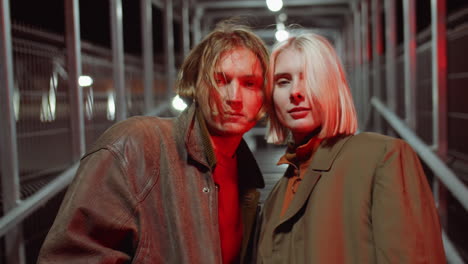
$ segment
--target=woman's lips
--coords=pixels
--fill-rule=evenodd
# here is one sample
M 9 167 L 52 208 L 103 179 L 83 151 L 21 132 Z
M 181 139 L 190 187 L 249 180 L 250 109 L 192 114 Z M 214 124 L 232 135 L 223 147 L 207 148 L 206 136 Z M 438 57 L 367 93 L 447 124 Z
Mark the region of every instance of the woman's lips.
M 294 119 L 300 119 L 306 117 L 310 112 L 310 108 L 298 107 L 288 110 L 288 114 Z

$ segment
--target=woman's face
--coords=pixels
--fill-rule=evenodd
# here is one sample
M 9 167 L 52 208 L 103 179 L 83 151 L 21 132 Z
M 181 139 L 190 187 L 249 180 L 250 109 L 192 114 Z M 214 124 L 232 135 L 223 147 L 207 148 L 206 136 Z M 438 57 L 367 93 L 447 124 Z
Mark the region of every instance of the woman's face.
M 311 87 L 306 87 L 305 76 L 302 55 L 296 49 L 286 49 L 277 56 L 274 69 L 274 77 L 273 98 L 276 114 L 282 125 L 290 129 L 296 142 L 300 142 L 306 136 L 312 132 L 321 125 L 321 119 L 318 105 L 314 105 L 307 99 L 306 89 L 311 89 Z

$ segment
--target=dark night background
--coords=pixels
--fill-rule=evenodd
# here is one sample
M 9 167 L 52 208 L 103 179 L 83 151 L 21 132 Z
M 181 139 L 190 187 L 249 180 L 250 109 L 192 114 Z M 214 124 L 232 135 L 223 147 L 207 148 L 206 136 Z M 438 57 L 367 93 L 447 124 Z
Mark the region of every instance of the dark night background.
M 53 33 L 64 35 L 65 29 L 64 4 L 64 0 L 31 1 L 29 0 L 10 0 L 11 15 L 12 23 L 23 25 Z M 79 0 L 80 11 L 81 39 L 99 46 L 110 48 L 111 34 L 109 9 L 110 5 L 108 0 Z M 135 55 L 141 55 L 141 35 L 140 4 L 140 0 L 122 0 L 123 16 L 124 47 L 125 53 L 129 53 Z M 154 50 L 157 54 L 163 52 L 163 11 L 153 6 L 153 40 Z M 177 53 L 180 49 L 180 25 L 176 22 L 174 25 L 174 48 Z M 174 13 L 179 11 L 174 8 Z

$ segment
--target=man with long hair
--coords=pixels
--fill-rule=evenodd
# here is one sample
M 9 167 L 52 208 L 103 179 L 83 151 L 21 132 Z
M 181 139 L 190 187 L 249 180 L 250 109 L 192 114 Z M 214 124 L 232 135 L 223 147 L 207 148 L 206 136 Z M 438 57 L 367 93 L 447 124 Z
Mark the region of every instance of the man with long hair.
M 248 246 L 256 216 L 259 193 L 256 189 L 265 185 L 257 164 L 246 144 L 242 139 L 243 134 L 252 128 L 264 111 L 263 97 L 268 69 L 268 52 L 262 40 L 245 27 L 223 22 L 190 52 L 181 68 L 176 85 L 178 94 L 193 101 L 190 107 L 177 118 L 165 119 L 154 117 L 134 117 L 115 125 L 104 133 L 89 152 L 83 157 L 75 179 L 69 188 L 57 217 L 40 252 L 39 263 L 247 263 L 249 254 Z

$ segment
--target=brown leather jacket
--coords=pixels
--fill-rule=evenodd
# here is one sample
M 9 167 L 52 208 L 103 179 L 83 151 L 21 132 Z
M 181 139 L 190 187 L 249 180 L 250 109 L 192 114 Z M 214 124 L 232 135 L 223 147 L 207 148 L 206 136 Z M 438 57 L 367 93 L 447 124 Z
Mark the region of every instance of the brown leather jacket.
M 196 107 L 192 106 L 176 119 L 164 119 L 153 117 L 134 117 L 113 126 L 100 137 L 90 152 L 84 156 L 75 178 L 69 188 L 56 219 L 40 252 L 38 263 L 222 263 L 218 225 L 217 192 L 212 177 L 212 171 L 216 162 L 204 123 L 198 121 Z M 255 188 L 263 188 L 264 182 L 257 163 L 243 140 L 237 150 L 240 194 L 244 232 L 242 251 L 242 262 L 248 262 L 249 249 L 247 245 L 255 222 L 259 193 Z

